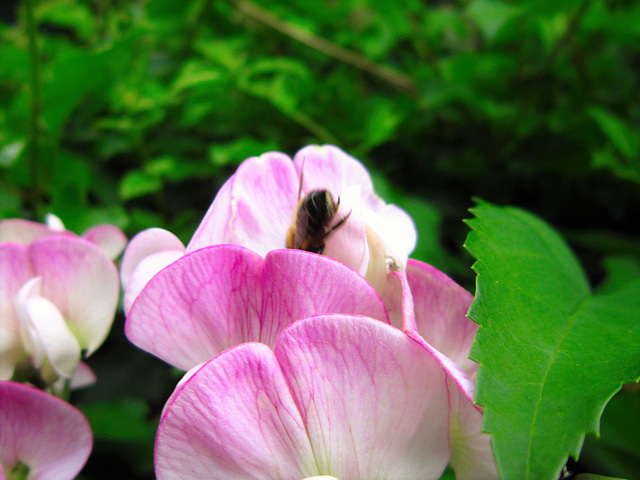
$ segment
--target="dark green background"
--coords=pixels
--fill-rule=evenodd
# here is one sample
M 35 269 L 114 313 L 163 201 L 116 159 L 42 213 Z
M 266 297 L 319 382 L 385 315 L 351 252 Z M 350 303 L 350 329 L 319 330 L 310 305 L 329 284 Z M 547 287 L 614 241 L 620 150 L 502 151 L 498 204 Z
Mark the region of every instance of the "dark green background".
M 437 266 L 473 291 L 472 260 L 462 249 L 472 196 L 528 209 L 553 224 L 575 249 L 595 286 L 604 278 L 604 259 L 631 266 L 640 261 L 640 94 L 640 3 L 633 1 L 599 0 L 523 0 L 422 1 L 416 0 L 285 1 L 83 0 L 32 0 L 32 29 L 27 16 L 29 1 L 0 4 L 0 216 L 42 219 L 45 212 L 54 212 L 75 232 L 102 221 L 120 225 L 129 236 L 152 225 L 168 228 L 187 242 L 220 186 L 244 158 L 274 149 L 292 154 L 308 143 L 334 143 L 362 160 L 371 170 L 381 196 L 406 208 L 415 218 L 421 239 L 415 256 Z M 152 478 L 153 437 L 159 412 L 180 375 L 129 344 L 122 333 L 124 319 L 119 314 L 108 342 L 88 361 L 99 376 L 98 384 L 71 397 L 90 417 L 96 438 L 94 451 L 82 478 Z M 637 434 L 639 394 L 632 386 L 613 400 L 605 413 L 602 441 L 589 440 L 579 468 L 633 478 L 639 450 Z M 37 60 L 37 79 L 33 80 L 33 59 Z

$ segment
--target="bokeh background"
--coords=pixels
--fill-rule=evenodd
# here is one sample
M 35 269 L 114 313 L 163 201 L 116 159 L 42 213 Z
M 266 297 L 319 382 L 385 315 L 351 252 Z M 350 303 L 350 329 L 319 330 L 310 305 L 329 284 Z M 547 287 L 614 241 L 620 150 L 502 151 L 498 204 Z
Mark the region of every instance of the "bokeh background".
M 187 243 L 220 186 L 243 159 L 272 149 L 292 154 L 309 143 L 334 143 L 360 159 L 371 169 L 380 196 L 407 209 L 416 220 L 420 241 L 414 256 L 440 268 L 474 292 L 473 262 L 463 249 L 472 197 L 523 207 L 547 220 L 571 243 L 595 286 L 603 279 L 608 264 L 640 273 L 640 3 L 634 0 L 321 0 L 290 1 L 280 0 L 3 0 L 0 4 L 0 218 L 22 217 L 41 221 L 46 211 L 55 213 L 76 233 L 96 223 L 116 223 L 130 236 L 154 225 L 171 230 Z M 124 318 L 119 313 L 108 341 L 88 362 L 100 378 L 96 385 L 71 396 L 92 422 L 95 450 L 80 479 L 153 479 L 153 441 L 160 410 L 181 374 L 129 344 L 123 334 Z M 569 468 L 640 479 L 640 391 L 629 385 L 611 401 L 604 414 L 601 440 L 589 437 L 579 463 Z

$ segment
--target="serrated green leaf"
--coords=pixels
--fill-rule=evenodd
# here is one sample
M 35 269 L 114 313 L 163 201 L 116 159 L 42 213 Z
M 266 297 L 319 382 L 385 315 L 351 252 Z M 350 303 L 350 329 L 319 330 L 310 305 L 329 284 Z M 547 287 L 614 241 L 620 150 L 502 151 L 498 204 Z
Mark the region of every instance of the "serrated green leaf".
M 600 416 L 607 402 L 624 382 L 637 381 L 640 375 L 640 281 L 636 281 L 611 293 L 592 295 L 581 267 L 565 243 L 553 229 L 536 217 L 519 209 L 480 202 L 472 211 L 476 217 L 467 222 L 471 228 L 465 247 L 476 260 L 477 286 L 476 298 L 468 315 L 481 325 L 470 356 L 481 364 L 478 376 L 477 402 L 485 407 L 483 428 L 492 434 L 494 449 L 503 480 L 556 480 L 569 454 L 577 458 L 586 433 L 597 433 Z

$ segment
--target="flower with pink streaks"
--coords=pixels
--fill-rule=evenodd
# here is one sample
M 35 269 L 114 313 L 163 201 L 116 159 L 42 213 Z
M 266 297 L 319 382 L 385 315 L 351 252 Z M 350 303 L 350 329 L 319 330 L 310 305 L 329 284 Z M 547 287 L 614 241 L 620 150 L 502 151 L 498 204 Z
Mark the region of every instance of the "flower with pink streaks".
M 26 244 L 11 242 L 0 243 L 0 380 L 13 379 L 31 380 L 32 373 L 38 373 L 38 380 L 50 386 L 60 380 L 75 379 L 76 383 L 86 377 L 87 367 L 79 364 L 82 354 L 89 356 L 104 342 L 112 324 L 119 297 L 118 275 L 114 264 L 98 246 L 79 237 L 64 234 L 43 236 Z
M 89 424 L 81 412 L 57 397 L 28 386 L 13 382 L 0 381 L 0 479 L 41 480 L 72 480 L 84 466 L 92 448 L 92 436 Z
M 214 357 L 224 350 L 245 342 L 261 342 L 272 347 L 282 330 L 300 318 L 327 313 L 340 313 L 366 315 L 389 324 L 387 311 L 378 293 L 357 273 L 333 259 L 298 250 L 286 249 L 269 251 L 264 258 L 251 250 L 237 245 L 218 245 L 197 250 L 182 257 L 154 276 L 135 301 L 127 316 L 125 332 L 132 343 L 179 368 L 187 370 Z
M 125 312 L 129 309 L 135 298 L 153 275 L 182 255 L 204 247 L 219 244 L 234 244 L 248 247 L 264 257 L 269 251 L 287 247 L 301 248 L 300 241 L 287 245 L 288 233 L 292 227 L 298 230 L 298 238 L 315 231 L 315 247 L 309 249 L 340 261 L 365 277 L 379 292 L 384 293 L 389 269 L 403 271 L 408 257 L 416 244 L 416 231 L 413 222 L 407 213 L 394 205 L 387 205 L 374 192 L 372 181 L 365 167 L 357 160 L 335 146 L 307 146 L 296 154 L 293 160 L 281 153 L 271 152 L 245 160 L 233 175 L 222 187 L 187 247 L 169 232 L 158 229 L 142 232 L 131 241 L 123 258 L 122 279 L 125 286 Z M 324 192 L 311 202 L 312 217 L 318 222 L 304 222 L 306 216 L 301 206 L 312 192 Z M 321 215 L 330 202 L 338 207 L 329 217 Z
M 452 465 L 459 480 L 497 480 L 492 452 L 469 431 L 480 427 L 466 421 L 473 406 L 460 397 L 455 381 L 461 374 L 443 355 L 399 329 L 368 317 L 333 314 L 300 320 L 283 331 L 272 349 L 260 343 L 246 343 L 225 351 L 202 366 L 181 382 L 165 407 L 156 439 L 156 475 L 159 480 L 189 479 L 300 479 L 328 475 L 340 479 L 424 480 L 439 479 L 448 463 Z
M 53 214 L 46 214 L 45 224 L 22 219 L 8 219 L 0 221 L 0 242 L 13 242 L 27 245 L 39 238 L 58 235 L 76 236 L 73 232 L 68 231 L 61 220 Z M 101 248 L 110 259 L 114 260 L 122 251 L 127 243 L 127 239 L 123 232 L 114 225 L 105 224 L 92 227 L 82 233 L 81 238 L 87 240 Z

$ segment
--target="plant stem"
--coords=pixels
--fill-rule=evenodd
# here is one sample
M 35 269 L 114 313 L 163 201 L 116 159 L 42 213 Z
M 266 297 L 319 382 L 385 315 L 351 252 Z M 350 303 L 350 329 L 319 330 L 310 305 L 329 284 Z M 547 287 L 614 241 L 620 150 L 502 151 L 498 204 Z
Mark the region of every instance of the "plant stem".
M 35 0 L 25 0 L 26 25 L 28 40 L 31 69 L 30 87 L 31 93 L 31 116 L 29 150 L 29 166 L 31 187 L 28 196 L 28 200 L 33 210 L 34 215 L 38 214 L 40 192 L 39 187 L 39 144 L 41 132 L 41 119 L 42 107 L 41 92 L 40 61 L 37 40 L 37 29 L 34 14 L 34 4 Z
M 257 21 L 266 25 L 312 48 L 338 60 L 348 64 L 377 77 L 395 88 L 414 96 L 417 90 L 414 80 L 408 76 L 384 66 L 380 65 L 353 51 L 343 48 L 279 18 L 249 0 L 231 0 L 238 10 Z

